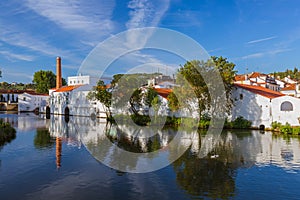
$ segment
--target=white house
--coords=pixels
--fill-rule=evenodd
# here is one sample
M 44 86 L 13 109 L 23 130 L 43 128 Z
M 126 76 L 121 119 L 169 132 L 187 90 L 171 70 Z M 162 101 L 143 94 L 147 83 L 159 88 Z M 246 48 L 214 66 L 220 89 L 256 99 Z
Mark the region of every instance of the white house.
M 18 100 L 18 112 L 30 112 L 34 111 L 45 112 L 44 108 L 47 106 L 47 101 L 50 95 L 38 94 L 34 92 L 28 92 L 28 91 L 21 94 L 19 95 Z
M 70 115 L 81 116 L 106 117 L 105 108 L 103 104 L 98 101 L 91 101 L 87 99 L 88 93 L 92 90 L 95 85 L 96 87 L 97 80 L 88 76 L 78 76 L 68 77 L 68 86 L 62 86 L 61 67 L 61 58 L 57 57 L 56 69 L 57 71 L 56 84 L 56 88 L 50 89 L 49 92 L 49 104 L 46 109 L 46 114 L 50 114 L 63 115 L 69 116 Z
M 259 128 L 267 127 L 267 128 L 271 127 L 271 123 L 275 121 L 279 122 L 283 124 L 288 123 L 294 126 L 300 126 L 299 120 L 300 114 L 300 99 L 291 96 L 287 96 L 279 92 L 268 89 L 263 87 L 250 85 L 236 84 L 232 96 L 234 104 L 232 111 L 232 120 L 236 119 L 237 117 L 241 116 L 248 120 L 252 121 L 252 126 Z

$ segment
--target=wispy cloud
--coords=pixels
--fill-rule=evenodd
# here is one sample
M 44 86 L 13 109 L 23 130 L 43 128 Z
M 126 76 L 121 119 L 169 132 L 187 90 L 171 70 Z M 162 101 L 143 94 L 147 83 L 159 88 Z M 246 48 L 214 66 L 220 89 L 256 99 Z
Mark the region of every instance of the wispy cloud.
M 269 37 L 260 39 L 258 39 L 246 42 L 248 43 L 246 44 L 251 44 L 258 43 L 270 40 L 277 38 L 277 36 L 271 36 L 273 37 Z
M 169 8 L 170 0 L 132 0 L 128 3 L 128 7 L 130 10 L 129 15 L 130 19 L 129 20 L 126 24 L 127 29 L 139 28 L 148 27 L 156 27 L 165 13 L 168 9 Z M 152 32 L 150 31 L 145 35 L 137 35 L 136 32 L 129 32 L 128 35 L 127 39 L 128 44 L 127 45 L 132 47 L 133 46 L 144 44 L 146 43 L 148 38 L 151 36 Z
M 25 61 L 33 61 L 35 57 L 30 55 L 19 54 L 7 51 L 0 51 L 0 54 L 4 56 L 9 60 L 14 61 L 15 59 Z
M 112 32 L 114 28 L 114 22 L 111 20 L 113 12 L 115 6 L 115 2 L 110 0 L 91 0 L 87 1 L 83 0 L 76 1 L 68 0 L 64 1 L 56 0 L 27 0 L 25 4 L 26 6 L 36 12 L 37 14 L 42 16 L 58 25 L 61 28 L 66 30 L 77 31 L 77 33 L 81 33 L 88 34 L 88 38 L 92 36 L 93 39 L 98 38 L 102 36 L 106 36 Z
M 244 60 L 248 59 L 259 58 L 267 56 L 271 56 L 285 52 L 291 51 L 293 49 L 274 49 L 276 50 L 272 50 L 264 52 L 259 52 L 252 54 L 247 55 L 239 58 L 236 60 Z
M 43 40 L 33 36 L 27 33 L 23 32 L 19 32 L 17 27 L 13 27 L 9 25 L 0 23 L 0 31 L 1 29 L 0 36 L 0 40 L 8 44 L 13 46 L 20 47 L 33 51 L 52 56 L 63 55 L 67 56 L 67 52 L 52 46 L 43 41 Z

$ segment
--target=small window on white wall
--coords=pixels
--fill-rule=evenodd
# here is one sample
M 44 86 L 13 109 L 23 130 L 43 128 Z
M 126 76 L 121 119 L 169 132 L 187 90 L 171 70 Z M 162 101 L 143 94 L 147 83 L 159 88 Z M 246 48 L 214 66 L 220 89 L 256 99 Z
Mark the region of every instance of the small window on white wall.
M 287 101 L 283 102 L 281 105 L 281 109 L 280 107 L 281 111 L 293 111 L 293 106 L 291 102 Z

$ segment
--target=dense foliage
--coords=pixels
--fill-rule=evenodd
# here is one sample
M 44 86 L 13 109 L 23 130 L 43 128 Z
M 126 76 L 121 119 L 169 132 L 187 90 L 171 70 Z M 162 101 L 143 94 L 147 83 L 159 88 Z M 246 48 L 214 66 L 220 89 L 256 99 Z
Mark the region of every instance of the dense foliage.
M 284 78 L 285 77 L 290 76 L 291 79 L 298 81 L 300 80 L 300 70 L 299 72 L 298 68 L 295 67 L 293 70 L 287 69 L 285 70 L 287 71 L 281 72 L 275 72 L 270 75 L 274 75 L 274 77 L 278 77 L 279 76 L 280 78 Z
M 238 117 L 234 120 L 230 122 L 226 121 L 224 126 L 226 127 L 224 128 L 241 129 L 247 129 L 251 128 L 252 122 L 246 119 L 245 119 L 241 116 Z
M 282 133 L 283 134 L 289 134 L 296 135 L 300 135 L 300 127 L 293 127 L 288 123 L 287 123 L 284 125 L 283 126 L 280 122 L 274 121 L 276 122 L 272 122 L 271 126 L 273 131 Z
M 35 72 L 33 78 L 33 82 L 35 85 L 36 92 L 44 94 L 48 93 L 50 88 L 55 88 L 56 84 L 56 75 L 51 71 L 47 71 L 42 70 Z M 66 85 L 66 80 L 64 79 L 62 79 L 62 85 Z
M 210 114 L 218 113 L 212 109 L 216 109 L 220 112 L 230 112 L 232 106 L 232 102 L 230 97 L 231 91 L 233 87 L 234 78 L 237 72 L 234 70 L 235 64 L 222 57 L 211 57 L 211 59 L 205 62 L 197 60 L 189 61 L 183 66 L 179 69 L 176 78 L 176 83 L 181 86 L 174 88 L 173 93 L 170 94 L 168 98 L 169 100 L 169 107 L 174 111 L 180 108 L 185 108 L 190 109 L 191 103 L 196 101 L 197 99 L 198 105 L 199 116 L 201 117 L 205 114 L 210 110 Z M 214 83 L 217 79 L 219 73 L 223 82 L 225 90 L 225 102 L 223 101 L 218 104 L 222 106 L 217 108 L 211 106 L 213 101 L 215 103 L 219 101 L 218 97 L 212 100 L 210 94 L 210 92 L 219 90 L 218 85 L 210 85 L 210 88 L 208 87 L 207 82 Z

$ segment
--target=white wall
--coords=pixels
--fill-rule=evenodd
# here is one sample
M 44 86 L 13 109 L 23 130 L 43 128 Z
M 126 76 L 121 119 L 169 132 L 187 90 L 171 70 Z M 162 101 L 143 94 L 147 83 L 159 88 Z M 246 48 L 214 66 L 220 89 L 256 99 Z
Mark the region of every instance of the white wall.
M 272 107 L 272 115 L 273 121 L 276 121 L 281 123 L 284 124 L 287 122 L 291 125 L 294 126 L 300 126 L 299 120 L 298 119 L 300 116 L 300 99 L 294 97 L 288 96 L 284 96 L 280 97 L 272 99 L 271 103 Z M 286 101 L 291 102 L 293 106 L 293 111 L 282 111 L 280 110 L 281 106 L 282 103 Z
M 270 99 L 241 88 L 234 88 L 232 96 L 234 105 L 232 109 L 232 120 L 234 120 L 238 117 L 241 116 L 248 120 L 252 121 L 252 126 L 257 127 L 261 125 L 265 125 L 267 127 L 271 126 L 270 125 Z
M 20 94 L 18 98 L 18 110 L 19 112 L 26 111 L 33 111 L 37 108 L 39 108 L 39 111 L 43 111 L 41 110 L 46 106 L 49 96 L 41 95 L 33 95 L 26 93 L 22 93 L 24 94 Z

